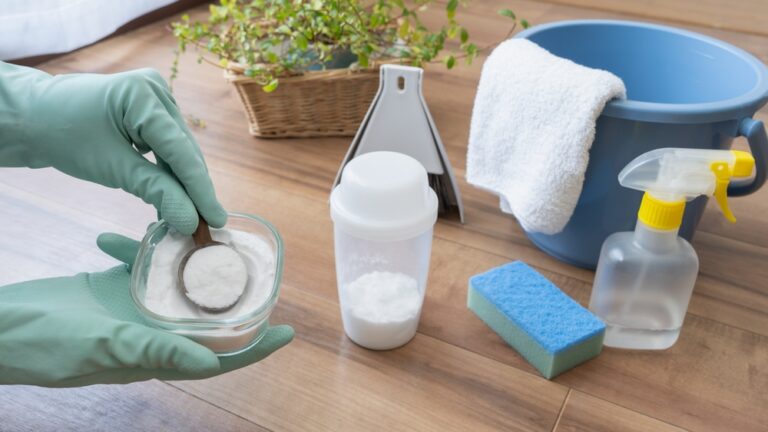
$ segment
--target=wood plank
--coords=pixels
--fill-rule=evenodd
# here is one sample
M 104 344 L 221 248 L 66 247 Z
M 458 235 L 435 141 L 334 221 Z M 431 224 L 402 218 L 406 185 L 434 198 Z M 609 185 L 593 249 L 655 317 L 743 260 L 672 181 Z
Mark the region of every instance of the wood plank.
M 289 322 L 295 327 L 297 340 L 262 363 L 205 381 L 172 383 L 176 386 L 274 430 L 289 431 L 320 430 L 347 431 L 376 430 L 418 431 L 551 431 L 567 391 L 565 387 L 430 337 L 419 334 L 403 348 L 391 351 L 377 352 L 360 348 L 344 336 L 337 304 L 285 284 L 282 289 L 278 308 L 269 321 L 276 323 Z
M 615 431 L 630 432 L 644 432 L 648 431 L 663 432 L 680 432 L 685 430 L 652 418 L 578 391 L 571 391 L 567 399 L 562 413 L 554 432 L 611 432 Z
M 768 35 L 765 24 L 768 19 L 768 3 L 761 0 L 654 0 L 632 1 L 592 0 L 545 0 L 547 2 L 636 15 L 645 18 L 665 20 L 674 22 L 704 26 L 740 32 L 747 32 Z
M 87 431 L 198 431 L 202 432 L 217 431 L 269 431 L 260 426 L 158 381 L 119 386 L 102 385 L 69 389 L 50 389 L 28 386 L 0 386 L 0 430 L 7 432 L 46 431 L 74 432 Z

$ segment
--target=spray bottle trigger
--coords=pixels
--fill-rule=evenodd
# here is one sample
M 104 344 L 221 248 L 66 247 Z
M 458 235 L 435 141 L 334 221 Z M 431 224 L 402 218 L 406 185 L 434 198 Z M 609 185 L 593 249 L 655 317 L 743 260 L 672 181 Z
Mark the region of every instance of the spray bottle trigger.
M 728 163 L 724 162 L 715 162 L 711 164 L 711 169 L 716 178 L 714 196 L 725 218 L 731 223 L 735 223 L 736 219 L 729 206 L 727 198 L 727 193 L 731 175 Z

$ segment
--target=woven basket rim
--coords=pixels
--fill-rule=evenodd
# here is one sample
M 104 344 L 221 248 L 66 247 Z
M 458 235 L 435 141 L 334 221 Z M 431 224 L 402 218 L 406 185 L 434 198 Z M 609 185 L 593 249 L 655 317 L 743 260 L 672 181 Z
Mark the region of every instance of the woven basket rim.
M 292 75 L 277 76 L 281 82 L 300 81 L 308 81 L 312 80 L 333 78 L 360 74 L 377 73 L 382 65 L 387 64 L 403 64 L 399 60 L 394 59 L 390 60 L 376 61 L 373 65 L 366 68 L 353 69 L 349 68 L 329 69 L 325 70 L 309 71 Z M 244 75 L 245 68 L 241 65 L 237 63 L 231 62 L 224 70 L 224 75 L 228 82 L 251 81 L 256 81 L 252 78 Z

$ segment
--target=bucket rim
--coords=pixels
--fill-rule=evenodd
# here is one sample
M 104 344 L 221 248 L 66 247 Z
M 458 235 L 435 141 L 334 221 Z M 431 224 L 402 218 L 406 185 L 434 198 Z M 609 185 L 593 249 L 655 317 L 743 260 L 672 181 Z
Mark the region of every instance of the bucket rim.
M 738 47 L 710 36 L 670 26 L 639 21 L 624 20 L 583 19 L 585 20 L 566 20 L 542 24 L 531 27 L 517 34 L 515 38 L 528 38 L 538 33 L 556 28 L 600 25 L 642 28 L 666 32 L 698 40 L 715 46 L 731 53 L 741 59 L 752 68 L 756 77 L 756 83 L 752 88 L 737 96 L 712 102 L 675 104 L 671 103 L 647 102 L 628 99 L 615 99 L 607 103 L 602 114 L 604 116 L 631 120 L 650 121 L 662 123 L 704 123 L 733 120 L 740 120 L 746 117 L 750 117 L 768 101 L 768 68 L 755 56 Z

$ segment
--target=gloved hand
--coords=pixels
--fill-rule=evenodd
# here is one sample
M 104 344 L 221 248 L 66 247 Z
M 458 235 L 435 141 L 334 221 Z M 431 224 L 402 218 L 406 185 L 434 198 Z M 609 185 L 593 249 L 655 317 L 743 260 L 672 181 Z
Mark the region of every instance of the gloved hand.
M 181 116 L 165 82 L 156 70 L 144 69 L 110 75 L 88 74 L 51 75 L 35 69 L 0 62 L 0 166 L 15 166 L 35 168 L 52 167 L 72 176 L 129 192 L 155 206 L 162 217 L 181 233 L 190 234 L 195 230 L 198 220 L 197 210 L 212 227 L 222 227 L 228 216 L 217 200 L 200 149 Z M 159 164 L 153 164 L 141 155 L 152 150 Z
M 0 288 L 0 384 L 28 384 L 52 387 L 71 387 L 95 384 L 126 383 L 156 378 L 166 380 L 184 380 L 205 378 L 243 367 L 261 360 L 291 341 L 294 333 L 292 328 L 286 325 L 271 327 L 260 342 L 245 352 L 232 356 L 219 358 L 207 348 L 183 337 L 148 327 L 135 306 L 129 292 L 130 267 L 138 249 L 138 242 L 115 234 L 102 234 L 96 242 L 103 251 L 126 263 L 103 272 L 25 282 Z

